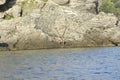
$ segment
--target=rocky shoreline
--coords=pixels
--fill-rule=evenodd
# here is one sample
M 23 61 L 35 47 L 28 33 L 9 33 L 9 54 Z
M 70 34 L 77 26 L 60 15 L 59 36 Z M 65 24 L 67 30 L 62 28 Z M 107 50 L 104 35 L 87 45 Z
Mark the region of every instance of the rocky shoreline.
M 116 16 L 112 14 L 107 14 L 103 12 L 99 12 L 99 14 L 96 13 L 96 4 L 93 2 L 96 0 L 19 0 L 13 1 L 15 0 L 9 0 L 5 6 L 4 3 L 6 1 L 0 2 L 0 5 L 4 5 L 3 7 L 6 9 L 3 11 L 0 10 L 0 50 L 20 50 L 33 49 L 54 48 L 64 48 L 64 47 L 68 48 L 75 47 L 79 47 L 108 46 L 119 46 L 120 44 L 120 26 L 119 22 L 116 26 L 116 23 L 118 20 Z M 8 5 L 12 5 L 13 6 L 8 6 Z

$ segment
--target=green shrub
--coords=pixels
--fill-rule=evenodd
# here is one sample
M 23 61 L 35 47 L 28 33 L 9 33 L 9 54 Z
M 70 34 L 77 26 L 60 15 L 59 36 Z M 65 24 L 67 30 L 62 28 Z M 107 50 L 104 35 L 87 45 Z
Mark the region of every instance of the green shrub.
M 120 8 L 120 1 L 117 1 L 115 4 L 115 8 Z
M 119 20 L 120 18 L 120 0 L 103 0 L 102 4 L 100 8 L 100 10 L 106 13 L 114 13 L 118 18 Z
M 110 0 L 114 3 L 115 3 L 120 0 Z
M 102 4 L 100 10 L 107 13 L 114 13 L 115 11 L 115 7 L 114 3 L 110 0 L 105 0 Z

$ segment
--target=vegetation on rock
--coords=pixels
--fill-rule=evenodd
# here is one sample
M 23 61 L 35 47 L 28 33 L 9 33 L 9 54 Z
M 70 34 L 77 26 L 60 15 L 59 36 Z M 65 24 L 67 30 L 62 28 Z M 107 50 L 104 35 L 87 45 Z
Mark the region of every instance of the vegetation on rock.
M 36 3 L 35 0 L 24 0 L 22 3 L 22 10 L 23 12 L 27 12 L 29 10 L 33 9 Z
M 8 15 L 8 14 L 4 16 L 5 21 L 6 20 L 9 20 L 15 17 L 12 15 Z
M 103 0 L 102 4 L 100 8 L 100 10 L 106 13 L 114 13 L 118 18 L 120 21 L 120 0 Z

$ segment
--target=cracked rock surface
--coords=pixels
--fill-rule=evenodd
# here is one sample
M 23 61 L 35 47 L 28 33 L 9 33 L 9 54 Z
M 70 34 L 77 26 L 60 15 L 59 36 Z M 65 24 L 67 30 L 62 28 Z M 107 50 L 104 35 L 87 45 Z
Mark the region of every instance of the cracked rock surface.
M 117 16 L 116 18 L 113 14 L 105 14 L 103 11 L 98 14 L 95 13 L 95 7 L 94 0 L 43 0 L 16 0 L 16 3 L 10 8 L 3 12 L 0 12 L 0 50 L 15 50 L 32 49 L 53 48 L 74 47 L 78 47 L 99 46 L 119 46 L 120 39 L 120 25 L 115 25 L 117 20 Z M 13 1 L 9 2 L 12 3 L 12 2 Z M 10 5 L 12 4 L 7 4 Z

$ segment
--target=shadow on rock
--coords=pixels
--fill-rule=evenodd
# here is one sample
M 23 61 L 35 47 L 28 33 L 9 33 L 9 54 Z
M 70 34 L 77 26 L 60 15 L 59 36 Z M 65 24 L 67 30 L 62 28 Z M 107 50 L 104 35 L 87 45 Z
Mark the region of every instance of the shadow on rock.
M 6 0 L 5 3 L 0 5 L 0 12 L 2 12 L 6 11 L 11 8 L 13 7 L 13 6 L 16 2 L 16 0 Z
M 0 47 L 7 47 L 10 46 L 6 43 L 0 43 Z

